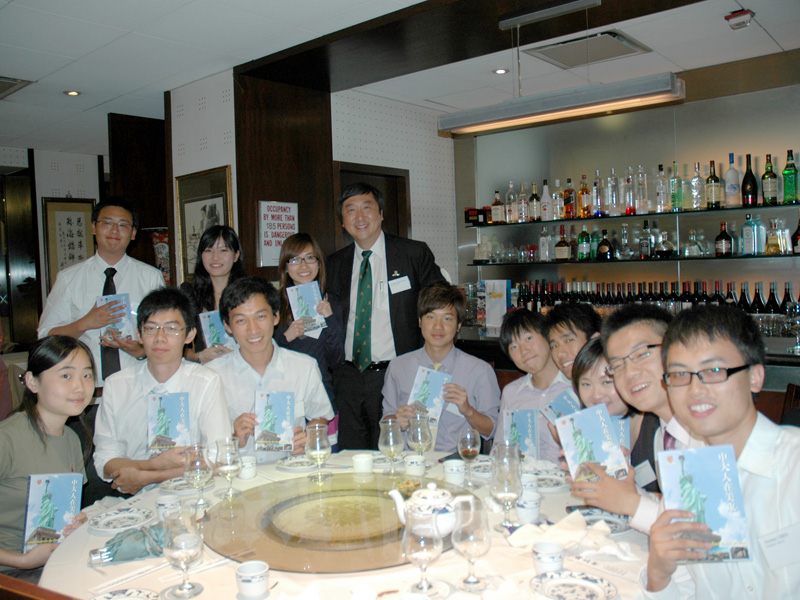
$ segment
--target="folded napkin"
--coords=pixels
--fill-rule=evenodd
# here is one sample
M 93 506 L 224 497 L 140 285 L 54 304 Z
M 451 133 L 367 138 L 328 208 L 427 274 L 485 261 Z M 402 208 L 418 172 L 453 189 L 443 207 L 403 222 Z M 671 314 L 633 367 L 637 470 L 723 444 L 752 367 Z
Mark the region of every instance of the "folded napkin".
M 106 563 L 111 562 L 124 562 L 143 559 L 153 556 L 161 556 L 165 533 L 163 525 L 156 524 L 151 526 L 131 529 L 119 533 L 106 543 L 105 547 L 90 551 L 90 561 Z

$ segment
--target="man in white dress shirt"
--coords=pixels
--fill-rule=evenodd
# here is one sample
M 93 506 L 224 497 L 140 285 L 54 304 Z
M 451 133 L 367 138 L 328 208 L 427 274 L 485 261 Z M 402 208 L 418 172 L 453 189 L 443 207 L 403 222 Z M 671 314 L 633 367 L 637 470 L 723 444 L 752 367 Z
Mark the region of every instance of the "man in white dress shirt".
M 305 427 L 307 422 L 325 424 L 335 416 L 324 386 L 318 364 L 313 357 L 280 347 L 272 340 L 273 332 L 280 319 L 280 294 L 270 283 L 260 277 L 243 277 L 228 285 L 220 298 L 220 314 L 225 327 L 239 345 L 238 349 L 207 364 L 219 374 L 225 387 L 230 415 L 233 420 L 233 429 L 246 453 L 255 453 L 260 463 L 274 462 L 288 455 L 285 451 L 253 451 L 256 425 L 255 402 L 257 392 L 291 392 L 294 396 L 294 429 L 292 454 L 304 454 L 306 438 Z
M 187 297 L 175 288 L 162 288 L 147 295 L 138 308 L 137 327 L 145 351 L 146 359 L 109 377 L 104 388 L 103 400 L 97 414 L 94 439 L 95 446 L 94 461 L 97 471 L 105 481 L 113 481 L 112 488 L 126 494 L 133 494 L 146 486 L 182 475 L 184 470 L 183 447 L 174 447 L 151 458 L 148 435 L 148 398 L 153 394 L 188 394 L 190 441 L 208 446 L 211 459 L 215 455 L 215 441 L 231 435 L 230 421 L 221 380 L 215 372 L 202 365 L 183 360 L 184 347 L 192 341 L 196 333 L 194 309 Z

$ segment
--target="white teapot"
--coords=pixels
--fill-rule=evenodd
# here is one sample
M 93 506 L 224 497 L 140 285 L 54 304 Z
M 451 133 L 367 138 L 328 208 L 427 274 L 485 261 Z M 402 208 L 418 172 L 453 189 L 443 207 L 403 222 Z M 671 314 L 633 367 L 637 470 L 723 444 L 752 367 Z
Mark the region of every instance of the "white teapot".
M 404 500 L 402 495 L 396 488 L 387 493 L 395 502 L 399 519 L 405 526 L 405 511 L 408 510 L 425 514 L 438 513 L 437 520 L 437 528 L 443 538 L 453 531 L 456 522 L 455 505 L 460 502 L 469 502 L 471 497 L 467 495 L 453 496 L 448 490 L 437 488 L 436 482 L 427 483 L 427 487 L 416 490 L 408 501 Z

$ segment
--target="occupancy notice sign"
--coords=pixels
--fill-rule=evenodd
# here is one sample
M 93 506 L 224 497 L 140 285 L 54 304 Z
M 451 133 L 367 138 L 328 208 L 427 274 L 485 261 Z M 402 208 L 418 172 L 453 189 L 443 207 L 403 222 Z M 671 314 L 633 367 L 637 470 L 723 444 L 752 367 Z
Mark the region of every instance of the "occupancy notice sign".
M 298 232 L 298 203 L 287 203 L 263 201 L 259 203 L 260 225 L 259 229 L 260 267 L 278 266 L 281 248 L 284 239 Z

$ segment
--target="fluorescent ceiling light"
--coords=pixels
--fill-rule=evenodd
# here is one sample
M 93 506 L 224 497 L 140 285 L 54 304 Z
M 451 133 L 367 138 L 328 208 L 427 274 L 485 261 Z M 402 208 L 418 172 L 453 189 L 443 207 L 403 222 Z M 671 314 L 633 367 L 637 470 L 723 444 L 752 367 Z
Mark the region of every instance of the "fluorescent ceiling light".
M 685 99 L 685 83 L 671 72 L 656 75 L 607 84 L 592 84 L 570 89 L 511 99 L 499 104 L 438 116 L 438 130 L 461 134 L 476 133 L 507 128 L 641 107 Z

